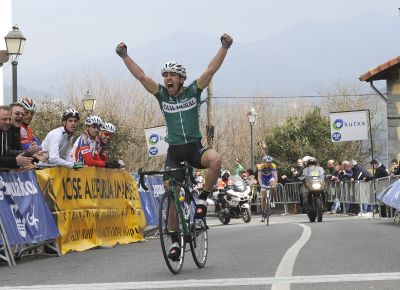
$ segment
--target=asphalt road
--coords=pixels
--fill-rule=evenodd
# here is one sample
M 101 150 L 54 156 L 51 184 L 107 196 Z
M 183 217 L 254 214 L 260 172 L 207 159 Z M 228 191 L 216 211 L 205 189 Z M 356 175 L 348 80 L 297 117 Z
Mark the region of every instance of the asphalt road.
M 382 220 L 363 217 L 332 216 L 326 215 L 322 223 L 309 223 L 305 215 L 285 216 L 273 215 L 269 227 L 260 222 L 260 216 L 254 216 L 249 225 L 238 219 L 233 219 L 229 225 L 221 225 L 216 218 L 209 217 L 209 255 L 205 269 L 198 269 L 192 259 L 191 254 L 187 253 L 184 266 L 181 273 L 177 276 L 170 273 L 164 262 L 158 238 L 149 237 L 146 242 L 117 246 L 113 248 L 100 248 L 78 253 L 74 253 L 59 257 L 42 256 L 38 257 L 26 257 L 17 263 L 17 267 L 9 268 L 6 263 L 0 263 L 0 289 L 163 289 L 170 288 L 193 289 L 215 288 L 226 289 L 400 289 L 400 257 L 399 253 L 400 225 L 396 225 L 390 220 Z

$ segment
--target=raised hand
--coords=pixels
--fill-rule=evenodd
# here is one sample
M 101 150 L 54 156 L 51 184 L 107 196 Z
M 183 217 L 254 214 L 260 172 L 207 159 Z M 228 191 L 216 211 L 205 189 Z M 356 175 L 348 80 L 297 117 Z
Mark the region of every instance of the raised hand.
M 121 57 L 123 57 L 127 55 L 127 47 L 122 41 L 121 43 L 117 45 L 116 49 L 115 49 L 117 54 Z
M 231 36 L 227 34 L 223 34 L 221 37 L 221 43 L 224 48 L 229 49 L 233 42 L 233 40 Z

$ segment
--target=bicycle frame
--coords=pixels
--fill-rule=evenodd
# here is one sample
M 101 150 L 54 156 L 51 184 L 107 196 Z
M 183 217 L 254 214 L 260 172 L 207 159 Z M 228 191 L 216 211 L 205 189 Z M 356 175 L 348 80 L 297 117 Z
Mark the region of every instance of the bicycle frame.
M 187 237 L 191 238 L 186 217 L 185 216 L 181 201 L 179 201 L 179 193 L 178 188 L 181 187 L 184 189 L 185 193 L 185 201 L 190 207 L 190 203 L 187 203 L 189 198 L 187 194 L 191 195 L 190 191 L 188 192 L 183 184 L 179 185 L 178 184 L 174 179 L 172 176 L 169 180 L 170 184 L 171 185 L 169 185 L 171 193 L 172 193 L 175 206 L 175 208 L 180 217 L 182 221 L 183 234 L 185 238 L 185 242 Z M 189 213 L 189 219 L 190 217 L 190 211 Z

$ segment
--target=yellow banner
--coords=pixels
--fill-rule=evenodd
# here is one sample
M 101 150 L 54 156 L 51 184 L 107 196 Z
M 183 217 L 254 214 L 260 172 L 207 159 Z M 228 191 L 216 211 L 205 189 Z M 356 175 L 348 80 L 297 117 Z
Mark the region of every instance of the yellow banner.
M 145 216 L 142 210 L 138 190 L 133 176 L 124 169 L 110 169 L 91 167 L 87 167 L 77 170 L 57 167 L 36 171 L 37 179 L 44 196 L 55 219 L 61 235 L 58 241 L 62 254 L 72 251 L 81 251 L 98 246 L 110 246 L 117 243 L 124 244 L 143 240 L 143 230 L 146 225 Z

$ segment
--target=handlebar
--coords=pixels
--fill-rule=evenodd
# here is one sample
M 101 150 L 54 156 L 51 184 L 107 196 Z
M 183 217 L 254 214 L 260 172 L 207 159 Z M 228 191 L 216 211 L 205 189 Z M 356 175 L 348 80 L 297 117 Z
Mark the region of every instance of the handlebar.
M 190 180 L 195 186 L 197 183 L 193 175 L 193 168 L 195 168 L 186 163 L 188 162 L 183 162 L 183 167 L 173 168 L 166 167 L 165 170 L 161 171 L 154 171 L 156 170 L 150 171 L 143 171 L 143 168 L 139 168 L 138 172 L 139 176 L 139 183 L 146 192 L 149 188 L 145 185 L 144 178 L 145 175 L 168 174 L 167 175 L 171 176 L 170 174 L 174 172 L 180 171 L 184 171 L 188 170 Z

